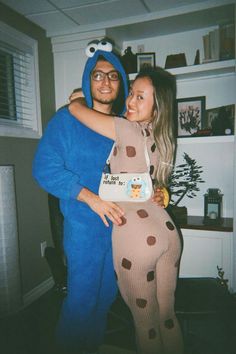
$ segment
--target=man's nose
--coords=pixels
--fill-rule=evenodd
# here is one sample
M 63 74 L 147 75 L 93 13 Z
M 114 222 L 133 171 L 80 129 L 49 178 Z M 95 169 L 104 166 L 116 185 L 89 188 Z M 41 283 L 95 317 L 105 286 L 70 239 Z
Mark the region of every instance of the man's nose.
M 110 84 L 110 80 L 108 76 L 109 75 L 104 75 L 104 77 L 102 81 L 103 81 L 103 83 L 107 85 Z

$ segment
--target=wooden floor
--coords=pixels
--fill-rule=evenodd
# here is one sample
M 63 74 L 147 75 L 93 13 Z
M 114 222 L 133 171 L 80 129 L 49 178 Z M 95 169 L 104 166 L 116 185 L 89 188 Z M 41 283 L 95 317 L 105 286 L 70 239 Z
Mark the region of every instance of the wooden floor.
M 54 342 L 54 330 L 58 317 L 63 297 L 59 293 L 52 289 L 31 305 L 19 314 L 6 318 L 0 319 L 0 354 L 58 354 Z M 227 318 L 220 318 L 211 316 L 204 318 L 197 317 L 188 322 L 183 318 L 179 318 L 183 329 L 186 350 L 186 354 L 236 354 L 236 311 L 234 308 L 231 313 L 227 315 Z M 135 354 L 134 331 L 130 314 L 123 302 L 119 298 L 111 310 L 108 320 L 108 326 L 104 344 L 100 350 L 100 354 Z

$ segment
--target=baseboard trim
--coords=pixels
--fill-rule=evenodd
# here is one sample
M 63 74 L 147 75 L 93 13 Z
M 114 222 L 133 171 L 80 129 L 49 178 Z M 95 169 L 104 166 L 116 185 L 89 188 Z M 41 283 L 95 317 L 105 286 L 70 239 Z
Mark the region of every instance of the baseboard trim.
M 34 288 L 23 296 L 23 308 L 27 307 L 45 293 L 53 287 L 54 283 L 54 281 L 52 277 L 50 277 Z

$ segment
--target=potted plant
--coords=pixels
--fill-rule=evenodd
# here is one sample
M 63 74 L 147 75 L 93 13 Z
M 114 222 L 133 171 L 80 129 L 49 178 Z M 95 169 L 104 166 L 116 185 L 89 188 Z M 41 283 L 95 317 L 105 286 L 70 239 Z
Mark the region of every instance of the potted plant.
M 184 206 L 180 208 L 179 204 L 185 196 L 189 198 L 193 198 L 197 195 L 196 193 L 200 190 L 198 187 L 198 183 L 202 183 L 206 182 L 201 178 L 202 166 L 198 166 L 196 160 L 191 158 L 187 153 L 183 154 L 184 163 L 176 166 L 175 167 L 170 177 L 169 190 L 170 188 L 170 210 L 174 217 L 176 221 L 181 222 L 187 222 L 187 208 Z

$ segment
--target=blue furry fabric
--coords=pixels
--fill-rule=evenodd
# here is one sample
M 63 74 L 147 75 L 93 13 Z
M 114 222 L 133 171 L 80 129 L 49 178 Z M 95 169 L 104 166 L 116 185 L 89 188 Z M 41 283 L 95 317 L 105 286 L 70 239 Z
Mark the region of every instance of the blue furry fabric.
M 113 141 L 94 132 L 83 125 L 72 116 L 67 108 L 62 108 L 56 112 L 50 121 L 38 146 L 33 163 L 33 176 L 43 189 L 59 198 L 61 210 L 64 216 L 64 249 L 68 271 L 68 294 L 64 301 L 57 329 L 57 338 L 66 351 L 72 353 L 88 347 L 95 348 L 102 342 L 106 324 L 107 313 L 116 296 L 117 288 L 112 261 L 111 238 L 111 225 L 108 229 L 98 216 L 85 203 L 79 202 L 76 198 L 82 188 L 86 187 L 97 194 L 103 167 L 111 149 Z M 88 59 L 83 77 L 83 89 L 88 103 L 91 107 L 92 101 L 90 90 L 90 73 L 96 64 L 99 53 L 111 62 L 120 73 L 124 89 L 123 102 L 120 108 L 120 112 L 124 111 L 125 98 L 128 92 L 125 72 L 118 60 L 113 53 L 98 51 L 93 58 Z

